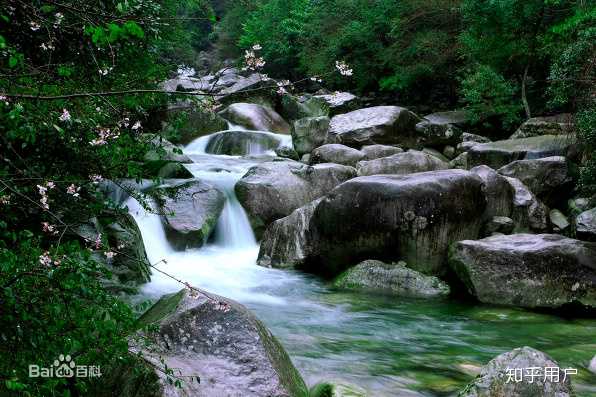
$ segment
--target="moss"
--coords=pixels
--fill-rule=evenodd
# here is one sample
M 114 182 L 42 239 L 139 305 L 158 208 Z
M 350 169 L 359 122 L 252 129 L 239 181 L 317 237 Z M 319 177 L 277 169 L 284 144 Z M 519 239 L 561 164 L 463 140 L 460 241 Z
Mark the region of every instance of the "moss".
M 175 311 L 181 301 L 182 301 L 186 294 L 186 290 L 184 289 L 176 293 L 163 296 L 137 320 L 138 328 L 161 321 L 164 318 Z
M 309 397 L 333 397 L 333 390 L 334 388 L 332 384 L 324 382 L 315 385 L 310 389 L 309 393 Z

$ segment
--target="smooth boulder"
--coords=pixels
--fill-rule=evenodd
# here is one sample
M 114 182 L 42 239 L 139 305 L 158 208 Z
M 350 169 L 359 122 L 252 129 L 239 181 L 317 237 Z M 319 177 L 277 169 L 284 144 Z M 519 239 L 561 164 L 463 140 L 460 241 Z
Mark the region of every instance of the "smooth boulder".
M 596 241 L 596 208 L 583 212 L 577 216 L 576 221 L 576 232 L 579 239 L 590 241 Z
M 311 220 L 315 209 L 323 198 L 319 198 L 295 210 L 289 215 L 275 221 L 268 226 L 262 236 L 257 262 L 258 265 L 266 267 L 283 268 L 300 268 L 304 263 L 305 259 L 312 255 L 311 249 L 316 238 L 310 225 Z
M 569 303 L 578 303 L 596 310 L 596 243 L 589 243 L 552 234 L 514 234 L 494 236 L 479 240 L 467 240 L 456 242 L 450 250 L 449 264 L 466 286 L 470 294 L 483 303 L 534 308 L 557 308 Z
M 292 130 L 292 142 L 295 150 L 300 156 L 311 153 L 316 148 L 324 144 L 327 138 L 329 128 L 330 120 L 327 116 L 321 116 L 319 117 L 310 117 L 299 119 L 294 122 L 294 127 Z
M 445 170 L 450 168 L 449 163 L 442 161 L 436 157 L 420 151 L 410 150 L 409 151 L 392 155 L 390 156 L 367 161 L 362 161 L 358 162 L 356 167 L 359 175 L 361 176 L 381 174 L 389 174 L 402 175 L 420 172 L 440 170 Z
M 336 186 L 356 175 L 356 170 L 352 167 L 328 163 L 311 166 L 289 160 L 264 162 L 252 168 L 235 184 L 235 191 L 239 201 L 247 212 L 255 233 L 260 236 L 266 227 L 274 221 L 287 216 L 296 209 L 326 194 Z
M 364 145 L 377 144 L 403 144 L 407 146 L 412 146 L 416 144 L 415 124 L 420 120 L 418 116 L 407 109 L 395 106 L 379 106 L 375 107 L 365 108 L 334 116 L 331 120 L 328 139 L 330 143 L 341 143 L 353 147 L 359 148 Z
M 464 238 L 476 238 L 479 234 L 486 202 L 482 189 L 482 181 L 475 175 L 463 170 L 443 170 L 404 175 L 379 175 L 358 177 L 343 183 L 328 194 L 316 208 L 311 223 L 317 234 L 316 247 L 312 250 L 317 253 L 308 259 L 308 266 L 313 272 L 331 275 L 336 275 L 351 263 L 368 258 L 403 260 L 413 269 L 429 275 L 442 275 L 446 270 L 445 263 L 448 245 Z
M 364 154 L 359 150 L 340 144 L 325 144 L 313 150 L 310 157 L 311 164 L 326 163 L 333 163 L 351 166 L 355 166 L 360 160 L 364 158 Z
M 173 247 L 178 250 L 202 246 L 207 240 L 214 228 L 221 213 L 226 199 L 224 193 L 215 187 L 205 182 L 198 180 L 192 180 L 187 182 L 175 183 L 167 187 L 159 187 L 154 194 L 158 199 L 162 214 L 162 220 L 168 240 Z
M 216 133 L 211 135 L 207 144 L 205 151 L 206 153 L 242 156 L 250 154 L 262 154 L 268 151 L 272 151 L 279 147 L 282 143 L 279 137 L 271 133 L 262 131 L 228 130 Z
M 323 101 L 325 104 L 330 116 L 348 112 L 358 109 L 360 102 L 358 97 L 348 92 L 334 92 L 336 93 L 317 95 L 313 96 L 313 98 Z
M 566 158 L 561 156 L 553 156 L 539 159 L 525 160 L 518 160 L 498 169 L 497 172 L 502 175 L 519 179 L 523 183 L 540 199 L 549 205 L 553 205 L 567 199 L 570 196 L 564 192 L 572 193 L 573 181 Z
M 479 376 L 468 385 L 464 389 L 458 396 L 462 397 L 571 397 L 575 395 L 571 385 L 571 376 L 563 376 L 563 370 L 557 362 L 543 352 L 527 346 L 503 353 L 493 359 L 481 369 Z M 553 377 L 554 373 L 549 374 L 545 372 L 548 367 L 552 371 L 556 368 L 559 372 L 557 378 Z
M 407 267 L 404 262 L 389 264 L 376 260 L 366 260 L 347 270 L 335 279 L 333 285 L 337 288 L 404 297 L 421 298 L 435 298 L 444 297 L 449 294 L 450 290 L 448 285 L 436 277 L 424 275 Z
M 139 324 L 152 326 L 155 330 L 148 331 L 144 337 L 152 341 L 151 350 L 141 345 L 133 348 L 141 351 L 144 358 L 157 368 L 175 368 L 174 376 L 181 376 L 184 381 L 180 388 L 168 381 L 168 376 L 155 369 L 159 379 L 155 384 L 160 396 L 193 396 L 300 397 L 308 397 L 308 390 L 301 376 L 292 363 L 284 348 L 265 326 L 247 309 L 235 301 L 196 289 L 191 290 L 185 289 L 175 294 L 165 295 L 139 319 Z
M 384 145 L 380 145 L 366 145 L 361 148 L 361 152 L 364 154 L 364 160 L 372 160 L 384 157 L 386 157 L 403 152 L 403 149 L 395 146 Z
M 239 125 L 249 130 L 266 131 L 285 134 L 289 134 L 291 129 L 289 124 L 275 111 L 267 107 L 261 105 L 250 103 L 235 103 L 230 105 L 218 114 L 233 124 Z
M 505 177 L 514 190 L 513 207 L 511 213 L 511 217 L 514 221 L 516 225 L 515 232 L 525 232 L 530 231 L 539 233 L 548 231 L 548 209 L 522 182 L 515 178 Z
M 534 159 L 556 156 L 566 156 L 575 141 L 574 135 L 563 136 L 545 135 L 528 138 L 504 140 L 475 145 L 468 150 L 468 161 L 471 166 L 483 165 L 487 165 L 492 168 L 497 169 L 510 163 L 517 160 Z

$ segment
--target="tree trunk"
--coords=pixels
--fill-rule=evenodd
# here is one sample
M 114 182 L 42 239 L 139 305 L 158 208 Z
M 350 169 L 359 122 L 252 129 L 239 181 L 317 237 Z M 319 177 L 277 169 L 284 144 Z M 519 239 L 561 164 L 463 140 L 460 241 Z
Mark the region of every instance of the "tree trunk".
M 527 77 L 529 68 L 529 62 L 525 67 L 523 76 L 522 81 L 522 101 L 526 115 L 527 119 L 531 118 L 531 113 L 528 101 L 527 99 L 526 88 Z

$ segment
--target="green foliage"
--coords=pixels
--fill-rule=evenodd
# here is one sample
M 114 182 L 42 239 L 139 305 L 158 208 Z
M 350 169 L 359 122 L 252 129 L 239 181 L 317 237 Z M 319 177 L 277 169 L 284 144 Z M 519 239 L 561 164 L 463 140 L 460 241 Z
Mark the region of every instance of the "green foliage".
M 511 127 L 520 121 L 519 116 L 520 104 L 515 100 L 516 93 L 516 89 L 514 85 L 490 67 L 485 65 L 478 65 L 475 70 L 471 73 L 463 80 L 461 89 L 462 99 L 471 116 L 473 122 L 478 123 L 491 117 L 496 116 L 502 120 L 506 127 Z
M 0 24 L 0 206 L 0 336 L 0 395 L 47 396 L 93 395 L 95 378 L 28 378 L 28 364 L 50 367 L 60 354 L 69 354 L 78 365 L 100 366 L 103 372 L 132 364 L 127 340 L 134 329 L 135 314 L 131 306 L 107 292 L 103 282 L 112 278 L 106 266 L 107 258 L 121 253 L 95 230 L 84 229 L 95 219 L 108 219 L 123 210 L 106 198 L 98 183 L 99 179 L 142 178 L 143 160 L 147 150 L 157 150 L 143 132 L 151 109 L 166 107 L 168 99 L 162 95 L 113 95 L 91 94 L 140 89 L 154 89 L 183 58 L 179 49 L 192 53 L 188 42 L 180 47 L 173 46 L 193 32 L 184 30 L 187 19 L 178 19 L 178 1 L 130 0 L 125 1 L 66 0 L 59 2 L 13 2 L 0 12 L 7 23 Z M 188 0 L 188 4 L 197 18 L 206 10 L 197 8 L 201 3 Z M 22 95 L 59 98 L 32 99 Z

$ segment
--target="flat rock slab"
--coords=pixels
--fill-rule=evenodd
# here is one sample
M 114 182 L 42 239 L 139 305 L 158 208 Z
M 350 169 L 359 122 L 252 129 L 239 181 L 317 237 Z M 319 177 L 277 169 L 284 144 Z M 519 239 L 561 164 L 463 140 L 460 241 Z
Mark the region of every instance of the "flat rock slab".
M 384 174 L 404 175 L 414 173 L 439 170 L 445 170 L 450 168 L 449 163 L 443 161 L 432 155 L 420 151 L 410 150 L 409 151 L 367 161 L 359 161 L 356 166 L 359 175 L 362 176 Z
M 596 310 L 596 243 L 585 242 L 551 234 L 514 234 L 489 237 L 481 240 L 469 240 L 456 242 L 450 251 L 449 262 L 470 293 L 484 303 L 535 308 L 557 308 L 570 303 L 579 303 Z
M 468 163 L 470 167 L 481 165 L 486 165 L 492 168 L 497 169 L 516 160 L 533 159 L 543 158 L 553 156 L 566 156 L 568 151 L 575 141 L 574 135 L 565 136 L 546 135 L 527 138 L 504 140 L 475 145 L 468 150 Z

